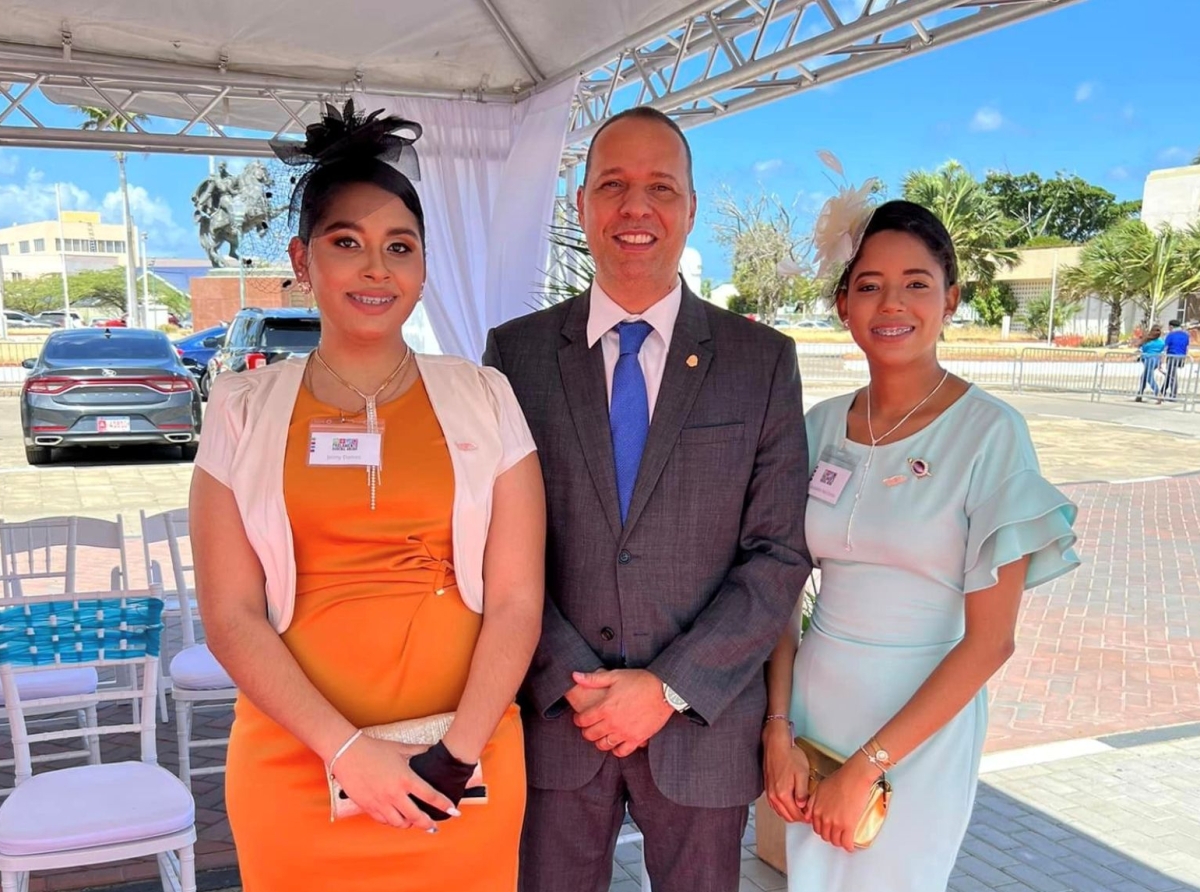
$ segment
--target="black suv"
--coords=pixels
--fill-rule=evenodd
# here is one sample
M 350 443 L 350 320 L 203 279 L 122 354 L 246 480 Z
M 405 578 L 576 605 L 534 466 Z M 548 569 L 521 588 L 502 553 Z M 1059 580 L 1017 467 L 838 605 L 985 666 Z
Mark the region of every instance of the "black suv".
M 209 360 L 207 368 L 210 385 L 220 373 L 239 372 L 260 367 L 295 356 L 305 357 L 317 347 L 320 334 L 320 320 L 317 310 L 297 308 L 246 308 L 238 312 L 228 329 L 223 346 L 218 349 Z

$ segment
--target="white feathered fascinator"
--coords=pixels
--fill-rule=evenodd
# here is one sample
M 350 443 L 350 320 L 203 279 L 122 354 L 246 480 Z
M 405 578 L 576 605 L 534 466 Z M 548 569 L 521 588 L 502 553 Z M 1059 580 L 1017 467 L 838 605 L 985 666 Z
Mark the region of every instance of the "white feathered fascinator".
M 824 150 L 818 152 L 818 157 L 829 168 L 844 179 L 836 194 L 825 202 L 818 216 L 812 240 L 814 261 L 817 271 L 817 278 L 825 283 L 826 291 L 833 292 L 843 273 L 858 251 L 864 234 L 875 208 L 872 199 L 878 189 L 878 181 L 872 177 L 857 189 L 846 183 L 842 165 L 832 153 Z

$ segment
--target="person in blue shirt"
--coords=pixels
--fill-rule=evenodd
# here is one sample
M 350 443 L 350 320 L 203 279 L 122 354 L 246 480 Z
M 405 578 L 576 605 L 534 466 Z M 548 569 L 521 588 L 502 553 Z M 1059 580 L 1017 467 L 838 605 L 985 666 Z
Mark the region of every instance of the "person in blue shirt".
M 1158 402 L 1162 402 L 1159 386 L 1155 374 L 1162 362 L 1162 355 L 1165 349 L 1165 344 L 1160 325 L 1154 325 L 1140 347 L 1139 359 L 1143 365 L 1143 372 L 1138 392 L 1134 400 L 1138 402 L 1144 401 L 1142 395 L 1149 385 Z
M 1172 320 L 1168 323 L 1169 331 L 1164 340 L 1165 352 L 1164 360 L 1166 377 L 1163 388 L 1166 399 L 1174 401 L 1177 395 L 1179 371 L 1187 360 L 1187 356 L 1190 344 L 1190 336 L 1181 326 L 1179 320 Z

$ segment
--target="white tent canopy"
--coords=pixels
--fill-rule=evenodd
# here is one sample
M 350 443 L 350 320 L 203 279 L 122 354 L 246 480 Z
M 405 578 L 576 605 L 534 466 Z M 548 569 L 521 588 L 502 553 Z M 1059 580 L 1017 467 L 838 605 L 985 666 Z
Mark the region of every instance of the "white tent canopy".
M 610 114 L 633 105 L 650 104 L 692 126 L 890 64 L 1083 0 L 573 0 L 345 0 L 336 4 L 294 0 L 0 0 L 0 83 L 12 92 L 0 92 L 0 144 L 226 154 L 264 154 L 263 140 L 224 132 L 229 127 L 273 132 L 301 129 L 317 102 L 355 92 L 510 104 L 577 78 L 568 143 L 582 143 Z M 81 134 L 69 128 L 39 125 L 20 103 L 38 92 L 60 102 L 122 108 L 181 121 L 174 131 Z
M 105 64 L 117 84 L 122 69 L 163 74 L 162 87 L 172 78 L 278 87 L 285 94 L 299 87 L 325 86 L 330 95 L 358 89 L 378 94 L 511 102 L 536 84 L 551 84 L 577 78 L 581 62 L 651 25 L 678 15 L 690 4 L 684 0 L 606 0 L 439 0 L 412 4 L 390 0 L 354 0 L 333 4 L 286 0 L 3 0 L 0 4 L 0 30 L 6 43 L 47 48 L 46 63 L 64 61 L 64 38 L 69 41 L 69 60 Z M 231 98 L 218 103 L 211 114 L 221 125 L 275 131 L 290 124 L 286 111 L 256 101 Z M 187 120 L 197 111 L 180 99 L 156 90 L 137 99 L 131 110 Z M 128 90 L 114 85 L 114 105 L 128 97 Z
M 266 154 L 265 136 L 298 132 L 318 115 L 321 102 L 361 96 L 363 108 L 387 107 L 421 121 L 427 132 L 419 147 L 434 172 L 420 188 L 430 218 L 446 228 L 430 259 L 430 286 L 440 303 L 430 313 L 438 339 L 448 350 L 477 358 L 488 326 L 528 311 L 547 259 L 546 235 L 564 143 L 584 142 L 613 113 L 633 105 L 652 104 L 689 127 L 888 64 L 1082 0 L 341 0 L 337 4 L 283 0 L 0 0 L 0 145 L 237 155 Z M 153 125 L 133 121 L 127 133 L 43 123 L 25 104 L 39 94 L 53 102 L 105 108 L 155 117 Z

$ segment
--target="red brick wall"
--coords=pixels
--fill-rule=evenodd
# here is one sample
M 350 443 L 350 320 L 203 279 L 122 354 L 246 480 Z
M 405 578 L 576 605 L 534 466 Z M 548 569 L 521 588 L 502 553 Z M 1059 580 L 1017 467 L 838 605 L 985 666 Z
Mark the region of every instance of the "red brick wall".
M 234 276 L 204 276 L 190 279 L 193 319 L 193 329 L 197 331 L 216 325 L 221 322 L 229 323 L 240 308 L 239 279 Z M 288 280 L 282 277 L 251 277 L 246 280 L 246 306 L 252 307 L 271 308 L 289 306 L 309 306 L 310 296 L 293 290 L 284 290 L 283 283 Z

